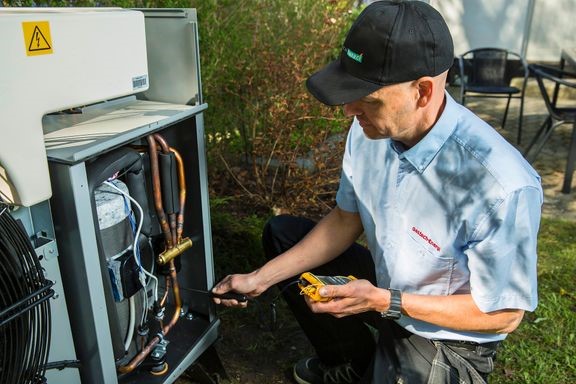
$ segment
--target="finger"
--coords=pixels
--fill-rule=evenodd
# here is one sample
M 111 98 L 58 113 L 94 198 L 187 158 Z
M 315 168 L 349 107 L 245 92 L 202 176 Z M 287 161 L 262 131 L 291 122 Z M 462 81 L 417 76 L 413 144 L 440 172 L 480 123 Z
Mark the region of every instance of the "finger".
M 221 294 L 229 291 L 233 288 L 231 286 L 232 276 L 228 275 L 214 286 L 212 290 L 212 292 L 216 293 L 217 294 Z
M 218 303 L 227 307 L 233 307 L 246 308 L 248 304 L 247 301 L 239 302 L 236 300 L 223 300 L 219 299 L 220 303 Z
M 342 286 L 332 285 L 327 285 L 322 287 L 321 287 L 318 292 L 322 297 L 329 298 L 339 297 L 343 295 L 342 294 L 341 290 Z

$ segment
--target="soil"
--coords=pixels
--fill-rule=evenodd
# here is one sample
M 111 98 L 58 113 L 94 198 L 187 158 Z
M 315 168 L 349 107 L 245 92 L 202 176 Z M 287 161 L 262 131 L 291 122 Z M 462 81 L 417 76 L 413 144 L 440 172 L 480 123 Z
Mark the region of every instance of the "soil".
M 292 365 L 301 358 L 312 354 L 312 350 L 288 310 L 279 301 L 277 310 L 278 316 L 277 330 L 268 330 L 265 318 L 270 315 L 269 306 L 272 297 L 265 297 L 246 310 L 236 309 L 221 309 L 219 315 L 221 320 L 220 337 L 215 346 L 229 379 L 220 380 L 213 374 L 215 382 L 234 384 L 238 383 L 249 384 L 294 383 L 291 374 Z M 538 156 L 533 165 L 541 176 L 544 193 L 543 216 L 576 221 L 576 203 L 573 192 L 566 194 L 561 193 L 568 148 L 572 128 L 569 124 L 559 127 Z M 500 127 L 505 103 L 488 99 L 480 99 L 469 103 L 468 107 L 489 123 L 512 143 L 516 145 L 518 106 L 517 101 L 512 101 L 505 130 Z M 522 145 L 516 146 L 522 153 L 547 115 L 543 102 L 536 94 L 525 99 L 523 138 Z M 193 378 L 189 371 L 178 380 L 177 384 L 204 383 Z

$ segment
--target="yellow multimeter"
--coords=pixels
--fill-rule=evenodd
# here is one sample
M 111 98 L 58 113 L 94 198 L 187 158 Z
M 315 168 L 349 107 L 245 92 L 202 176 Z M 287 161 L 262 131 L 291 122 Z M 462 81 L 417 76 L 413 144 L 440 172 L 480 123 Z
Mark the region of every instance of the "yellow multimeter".
M 317 290 L 322 286 L 327 285 L 344 285 L 351 281 L 357 279 L 353 276 L 318 276 L 306 271 L 300 277 L 298 281 L 298 285 L 301 291 L 300 294 L 309 296 L 313 300 L 322 302 L 331 300 L 331 297 L 321 297 Z

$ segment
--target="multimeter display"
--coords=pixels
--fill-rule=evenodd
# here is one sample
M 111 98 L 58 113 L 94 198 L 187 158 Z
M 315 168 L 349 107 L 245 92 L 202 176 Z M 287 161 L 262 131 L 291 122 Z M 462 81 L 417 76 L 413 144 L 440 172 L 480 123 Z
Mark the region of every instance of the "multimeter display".
M 318 289 L 322 286 L 327 285 L 343 285 L 351 281 L 357 279 L 353 276 L 318 276 L 313 274 L 309 272 L 306 272 L 301 275 L 299 280 L 298 285 L 301 291 L 301 294 L 309 296 L 312 299 L 316 301 L 329 301 L 333 298 L 327 297 L 323 297 L 318 293 Z

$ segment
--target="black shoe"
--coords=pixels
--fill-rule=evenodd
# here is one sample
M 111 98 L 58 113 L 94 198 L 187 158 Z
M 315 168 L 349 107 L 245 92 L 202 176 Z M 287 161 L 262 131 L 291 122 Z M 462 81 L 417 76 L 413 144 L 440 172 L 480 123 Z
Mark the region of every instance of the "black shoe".
M 295 380 L 300 384 L 352 384 L 358 382 L 361 377 L 355 372 L 350 363 L 343 364 L 335 366 L 327 366 L 322 363 L 319 358 L 315 357 L 301 359 L 294 367 L 293 372 Z

